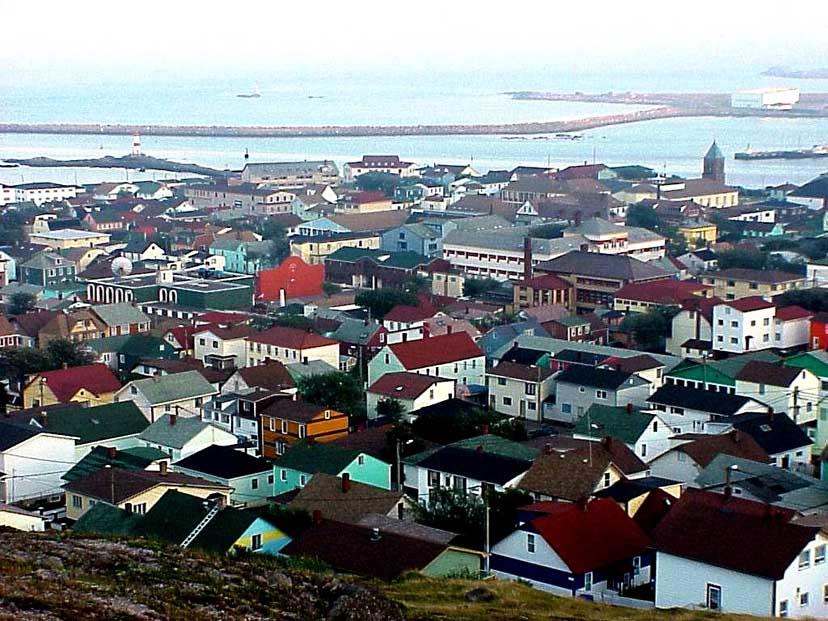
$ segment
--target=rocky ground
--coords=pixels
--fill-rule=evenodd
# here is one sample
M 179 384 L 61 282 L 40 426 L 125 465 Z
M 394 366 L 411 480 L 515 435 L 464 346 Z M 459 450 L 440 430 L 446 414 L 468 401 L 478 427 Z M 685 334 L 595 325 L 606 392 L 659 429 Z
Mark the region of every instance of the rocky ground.
M 275 561 L 259 557 L 230 559 L 202 556 L 172 548 L 152 545 L 135 546 L 113 541 L 52 534 L 21 533 L 9 531 L 0 533 L 0 620 L 168 620 L 260 620 L 396 621 L 405 618 L 400 606 L 370 587 L 327 573 L 305 572 L 284 567 Z

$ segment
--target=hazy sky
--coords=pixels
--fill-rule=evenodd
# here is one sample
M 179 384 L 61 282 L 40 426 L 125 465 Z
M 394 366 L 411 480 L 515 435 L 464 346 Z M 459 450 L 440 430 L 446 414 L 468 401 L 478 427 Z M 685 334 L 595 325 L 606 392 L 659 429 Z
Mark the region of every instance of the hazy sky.
M 676 70 L 714 71 L 718 66 L 788 64 L 811 67 L 828 65 L 828 2 L 795 0 L 783 2 L 728 0 L 638 0 L 586 2 L 535 0 L 484 2 L 419 0 L 408 3 L 370 0 L 342 1 L 170 1 L 146 0 L 141 2 L 0 0 L 2 43 L 0 50 L 0 84 L 11 84 L 44 80 L 143 80 L 181 74 L 198 75 L 314 70 L 385 70 L 426 71 L 436 68 L 486 68 L 529 70 L 534 66 L 569 68 L 582 71 L 667 71 Z

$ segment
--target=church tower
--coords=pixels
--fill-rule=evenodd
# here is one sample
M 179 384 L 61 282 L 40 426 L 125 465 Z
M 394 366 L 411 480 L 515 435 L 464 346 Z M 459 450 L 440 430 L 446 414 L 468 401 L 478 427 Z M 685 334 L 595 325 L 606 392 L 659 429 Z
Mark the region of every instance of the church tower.
M 715 140 L 705 155 L 703 162 L 703 172 L 702 177 L 705 179 L 710 179 L 725 185 L 725 159 Z

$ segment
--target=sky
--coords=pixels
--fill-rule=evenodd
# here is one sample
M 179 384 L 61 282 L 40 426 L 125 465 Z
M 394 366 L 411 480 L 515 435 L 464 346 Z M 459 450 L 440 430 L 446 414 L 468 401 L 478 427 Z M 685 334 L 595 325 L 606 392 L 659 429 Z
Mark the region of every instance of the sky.
M 828 66 L 828 1 L 789 0 L 781 3 L 737 0 L 640 0 L 581 2 L 538 0 L 480 1 L 420 0 L 408 3 L 371 0 L 302 2 L 248 0 L 228 2 L 180 0 L 128 2 L 85 0 L 78 2 L 30 0 L 0 0 L 0 21 L 4 24 L 0 49 L 0 86 L 52 81 L 82 83 L 162 80 L 183 75 L 201 77 L 232 74 L 246 76 L 262 73 L 402 72 L 423 74 L 435 70 L 471 72 L 483 69 L 520 72 L 543 68 L 583 71 L 714 72 L 724 67 L 754 64 L 760 68 L 779 64 L 806 67 Z

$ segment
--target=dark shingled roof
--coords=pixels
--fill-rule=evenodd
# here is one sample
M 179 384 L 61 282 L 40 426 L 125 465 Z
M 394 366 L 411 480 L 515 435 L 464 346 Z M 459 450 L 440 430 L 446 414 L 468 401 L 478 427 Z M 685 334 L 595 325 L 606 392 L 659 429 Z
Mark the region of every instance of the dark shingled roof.
M 628 383 L 630 386 L 639 385 L 644 382 L 633 375 L 627 372 L 600 368 L 595 368 L 577 364 L 573 364 L 556 376 L 556 382 L 573 384 L 611 390 L 618 390 Z
M 231 479 L 248 475 L 272 472 L 272 465 L 265 459 L 253 456 L 228 446 L 211 445 L 177 462 L 174 466 L 223 479 Z
M 383 489 L 375 486 L 352 481 L 347 492 L 343 491 L 343 480 L 336 476 L 320 473 L 314 475 L 305 487 L 301 488 L 296 495 L 289 503 L 290 509 L 300 509 L 311 513 L 318 510 L 324 518 L 349 523 L 356 524 L 367 515 L 373 513 L 387 515 L 393 511 L 402 500 L 402 493 Z
M 789 523 L 795 512 L 764 504 L 688 488 L 656 527 L 652 535 L 656 549 L 662 552 L 719 567 L 772 580 L 779 580 L 806 545 L 816 536 L 820 529 Z
M 752 401 L 750 398 L 732 394 L 680 386 L 672 384 L 665 384 L 647 399 L 649 403 L 702 411 L 727 416 L 734 415 L 743 407 Z
M 531 468 L 532 462 L 487 452 L 449 446 L 445 446 L 418 463 L 420 467 L 454 474 L 478 480 L 502 485 L 507 483 Z
M 374 540 L 372 528 L 324 520 L 309 529 L 283 549 L 283 553 L 295 557 L 315 558 L 323 561 L 340 571 L 387 580 L 392 580 L 407 572 L 422 570 L 447 549 L 446 545 L 409 537 L 389 532 L 382 532 L 378 540 Z
M 771 415 L 760 413 L 746 413 L 731 418 L 727 420 L 734 428 L 749 435 L 770 455 L 807 447 L 813 443 L 804 430 L 799 426 L 785 413 L 775 413 Z
M 629 282 L 652 280 L 669 277 L 669 273 L 654 265 L 623 255 L 611 255 L 581 251 L 570 252 L 549 261 L 542 262 L 536 266 L 537 272 L 545 272 L 561 274 L 575 274 L 621 280 Z
M 754 360 L 745 365 L 735 378 L 738 380 L 761 384 L 766 384 L 783 387 L 790 386 L 800 374 L 807 370 L 797 367 L 788 367 L 768 362 Z

